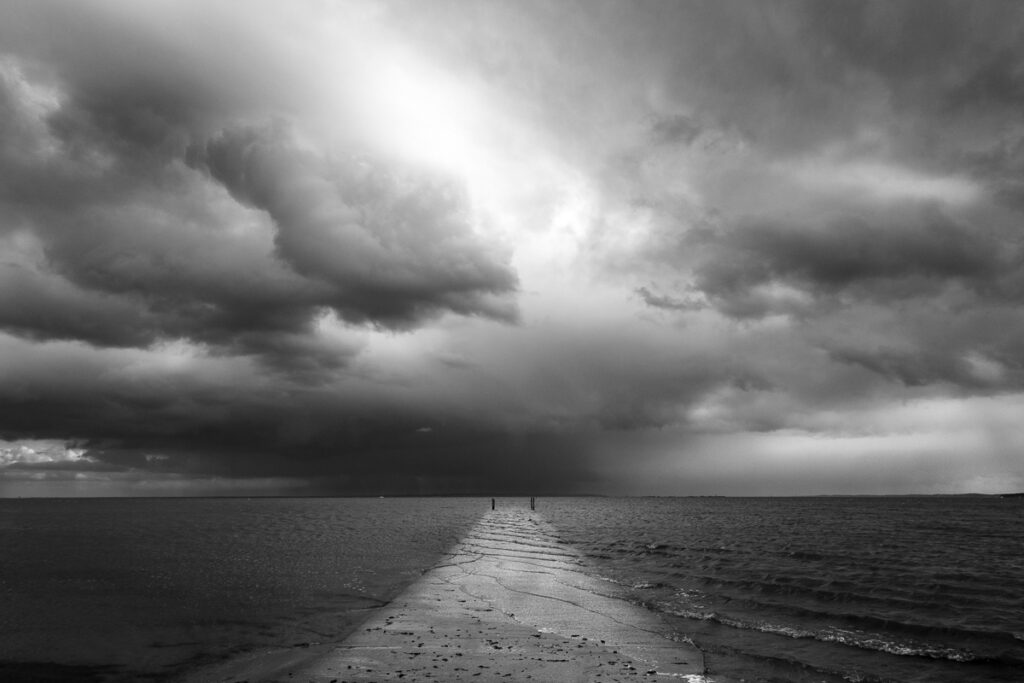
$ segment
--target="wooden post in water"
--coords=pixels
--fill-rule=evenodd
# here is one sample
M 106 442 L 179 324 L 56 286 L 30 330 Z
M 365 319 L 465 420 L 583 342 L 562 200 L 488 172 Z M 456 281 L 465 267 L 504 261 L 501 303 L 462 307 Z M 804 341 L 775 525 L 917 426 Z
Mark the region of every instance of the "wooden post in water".
M 491 509 L 494 510 L 495 508 L 495 500 L 493 497 L 491 500 Z
M 531 496 L 530 501 L 531 510 L 535 510 L 535 497 L 533 496 Z

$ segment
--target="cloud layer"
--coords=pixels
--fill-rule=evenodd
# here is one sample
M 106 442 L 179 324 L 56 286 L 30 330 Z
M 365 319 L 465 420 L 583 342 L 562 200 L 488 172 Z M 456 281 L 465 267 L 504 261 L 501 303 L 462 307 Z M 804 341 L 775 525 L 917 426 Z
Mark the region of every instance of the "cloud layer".
M 1003 419 L 1020 401 L 1024 371 L 1020 222 L 1024 204 L 1024 50 L 1019 40 L 1024 13 L 1015 3 L 873 2 L 485 2 L 203 3 L 94 1 L 19 4 L 0 10 L 0 436 L 0 494 L 165 491 L 409 492 L 568 491 L 732 493 L 1008 490 L 1024 487 L 1023 432 Z

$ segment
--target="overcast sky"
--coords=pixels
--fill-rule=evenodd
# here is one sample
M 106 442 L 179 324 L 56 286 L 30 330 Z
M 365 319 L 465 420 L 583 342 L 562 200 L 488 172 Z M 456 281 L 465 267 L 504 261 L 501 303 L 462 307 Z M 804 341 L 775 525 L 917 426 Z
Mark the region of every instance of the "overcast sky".
M 480 493 L 777 494 L 1002 492 L 1024 489 L 1024 26 L 1024 6 L 1017 2 L 444 1 L 260 2 L 97 0 L 64 2 L 0 0 L 0 495 L 72 495 Z

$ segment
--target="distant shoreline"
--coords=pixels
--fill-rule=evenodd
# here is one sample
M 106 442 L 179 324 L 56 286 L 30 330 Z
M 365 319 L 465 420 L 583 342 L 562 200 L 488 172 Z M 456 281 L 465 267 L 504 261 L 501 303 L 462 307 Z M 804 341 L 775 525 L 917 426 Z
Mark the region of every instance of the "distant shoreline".
M 256 499 L 277 500 L 296 499 L 321 500 L 336 499 L 432 499 L 436 498 L 461 499 L 486 499 L 495 498 L 499 500 L 520 499 L 530 499 L 530 495 L 454 494 L 402 494 L 386 495 L 341 494 L 337 495 L 261 495 L 257 496 L 221 495 L 174 496 L 166 495 L 144 496 L 0 496 L 0 501 L 63 500 L 67 501 L 140 500 L 251 500 Z M 1024 498 L 1024 492 L 1003 493 L 949 493 L 849 494 L 739 495 L 713 494 L 681 495 L 621 495 L 599 494 L 573 494 L 537 496 L 538 501 L 545 499 L 585 498 L 662 499 L 744 499 L 759 500 L 778 499 L 863 498 L 867 499 L 894 498 Z

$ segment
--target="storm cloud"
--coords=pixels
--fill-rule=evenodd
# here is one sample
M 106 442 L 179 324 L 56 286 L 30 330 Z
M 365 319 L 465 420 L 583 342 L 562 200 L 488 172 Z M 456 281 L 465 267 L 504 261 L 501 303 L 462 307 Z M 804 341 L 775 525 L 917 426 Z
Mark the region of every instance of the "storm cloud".
M 4 177 L 5 296 L 2 317 L 5 328 L 37 339 L 79 339 L 95 345 L 137 346 L 181 338 L 282 359 L 282 355 L 316 354 L 315 321 L 332 311 L 344 320 L 399 328 L 445 311 L 513 320 L 516 279 L 501 255 L 474 238 L 464 197 L 453 182 L 376 158 L 362 149 L 302 150 L 273 87 L 252 124 L 253 111 L 260 99 L 251 75 L 247 97 L 230 92 L 235 70 L 225 73 L 226 89 L 206 67 L 225 68 L 226 54 L 206 44 L 206 56 L 184 48 L 184 35 L 163 36 L 150 51 L 140 45 L 157 26 L 116 25 L 114 7 L 101 4 L 93 8 L 24 7 L 23 28 L 54 50 L 55 58 L 43 62 L 40 48 L 4 55 L 0 97 L 3 109 L 0 160 Z M 179 20 L 219 18 L 188 15 L 197 8 L 185 8 Z M 72 24 L 80 11 L 86 14 L 82 25 Z
M 83 2 L 7 3 L 0 13 L 0 494 L 630 492 L 755 493 L 1000 491 L 1024 487 L 1023 432 L 1010 419 L 1024 389 L 1024 261 L 1019 230 L 1024 209 L 1023 10 L 1012 2 L 477 2 L 358 0 L 328 3 Z

